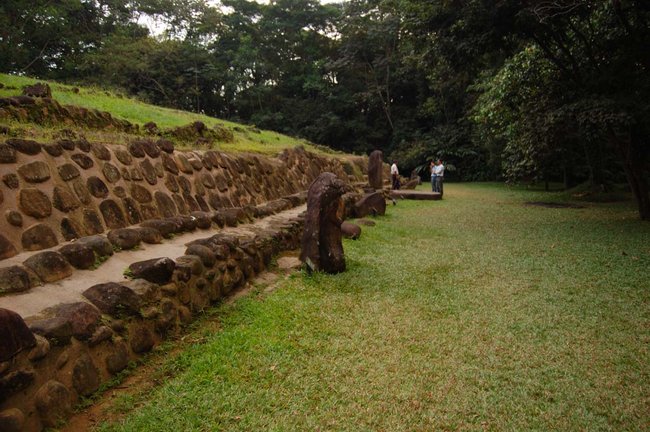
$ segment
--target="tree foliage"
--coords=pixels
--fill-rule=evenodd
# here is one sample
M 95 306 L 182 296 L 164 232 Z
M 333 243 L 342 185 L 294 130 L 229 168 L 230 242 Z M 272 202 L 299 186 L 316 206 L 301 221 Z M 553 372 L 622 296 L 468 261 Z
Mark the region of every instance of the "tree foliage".
M 563 181 L 567 187 L 585 180 L 602 189 L 625 178 L 635 194 L 642 218 L 650 218 L 649 173 L 650 29 L 650 3 L 644 0 L 465 0 L 351 0 L 327 5 L 315 0 L 274 0 L 265 5 L 249 0 L 223 0 L 219 3 L 194 0 L 74 1 L 6 0 L 0 6 L 0 65 L 1 71 L 120 87 L 151 102 L 245 122 L 299 136 L 346 151 L 364 153 L 378 148 L 401 163 L 404 173 L 418 167 L 425 175 L 428 160 L 441 157 L 456 169 L 448 173 L 459 180 L 505 179 L 509 181 Z M 156 35 L 143 25 L 156 22 Z

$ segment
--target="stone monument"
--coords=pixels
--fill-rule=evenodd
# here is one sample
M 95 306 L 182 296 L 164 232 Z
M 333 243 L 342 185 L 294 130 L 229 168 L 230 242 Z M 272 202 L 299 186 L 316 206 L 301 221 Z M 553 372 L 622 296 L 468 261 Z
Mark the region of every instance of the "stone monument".
M 375 190 L 383 188 L 383 154 L 381 150 L 376 150 L 371 153 L 369 157 L 368 168 L 368 177 L 369 185 Z
M 320 174 L 309 188 L 307 200 L 307 210 L 302 241 L 301 261 L 306 264 L 310 271 L 323 271 L 327 273 L 337 273 L 345 271 L 345 261 L 342 243 L 341 227 L 344 208 L 341 197 L 345 192 L 345 184 L 332 173 L 326 172 Z

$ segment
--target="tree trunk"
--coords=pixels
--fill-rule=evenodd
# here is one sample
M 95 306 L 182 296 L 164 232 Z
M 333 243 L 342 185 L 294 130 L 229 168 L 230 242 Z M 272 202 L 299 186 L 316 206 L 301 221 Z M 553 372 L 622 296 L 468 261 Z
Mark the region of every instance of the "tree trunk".
M 644 174 L 643 158 L 635 154 L 634 149 L 634 145 L 631 137 L 624 139 L 617 137 L 614 131 L 610 129 L 609 133 L 614 142 L 617 149 L 622 159 L 628 182 L 635 197 L 638 205 L 641 220 L 646 220 L 650 221 L 650 188 Z

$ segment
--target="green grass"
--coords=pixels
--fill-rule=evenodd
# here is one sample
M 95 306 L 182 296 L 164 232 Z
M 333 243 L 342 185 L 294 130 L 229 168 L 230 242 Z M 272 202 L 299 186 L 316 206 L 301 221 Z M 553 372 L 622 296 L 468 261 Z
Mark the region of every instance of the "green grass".
M 643 431 L 650 426 L 650 224 L 639 221 L 631 203 L 591 204 L 582 209 L 554 209 L 526 206 L 524 201 L 553 201 L 560 196 L 488 184 L 448 185 L 442 202 L 401 201 L 372 227 L 364 227 L 361 240 L 344 242 L 348 271 L 337 276 L 296 274 L 271 294 L 256 293 L 218 310 L 223 330 L 201 334 L 201 341 L 171 360 L 163 367 L 164 384 L 128 402 L 139 405 L 122 422 L 100 426 L 101 431 L 183 430 L 188 431 L 289 431 L 293 430 L 382 431 L 486 430 L 495 431 Z
M 19 76 L 0 74 L 0 83 L 4 85 L 0 90 L 0 97 L 7 97 L 21 94 L 23 86 L 31 85 L 37 82 L 46 82 L 51 86 L 53 98 L 63 105 L 75 105 L 110 112 L 114 117 L 126 120 L 141 125 L 151 121 L 155 122 L 159 128 L 166 129 L 186 125 L 196 121 L 201 121 L 210 127 L 218 125 L 225 126 L 233 131 L 235 138 L 234 142 L 230 143 L 223 142 L 218 144 L 219 150 L 235 152 L 253 152 L 269 154 L 275 154 L 287 148 L 303 145 L 311 151 L 322 152 L 328 150 L 308 142 L 271 131 L 254 129 L 247 126 L 203 115 L 151 105 L 115 92 L 97 88 L 67 85 L 54 82 Z M 32 132 L 38 137 L 47 135 L 42 126 L 36 126 Z

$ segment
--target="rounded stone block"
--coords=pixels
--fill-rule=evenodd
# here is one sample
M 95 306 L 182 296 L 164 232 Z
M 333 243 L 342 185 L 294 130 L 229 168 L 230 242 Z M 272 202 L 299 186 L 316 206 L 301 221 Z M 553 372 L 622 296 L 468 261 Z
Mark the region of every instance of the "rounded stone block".
M 168 195 L 160 191 L 156 191 L 154 195 L 155 201 L 157 206 L 160 213 L 163 217 L 173 217 L 177 215 L 178 211 L 174 202 Z
M 100 382 L 100 376 L 99 371 L 90 357 L 86 354 L 76 360 L 72 372 L 72 378 L 73 386 L 79 395 L 87 396 L 95 392 L 99 388 Z
M 108 162 L 107 162 L 103 165 L 102 172 L 103 174 L 109 183 L 114 183 L 120 180 L 121 176 L 119 171 L 117 167 L 116 167 L 112 164 Z
M 135 278 L 141 278 L 153 283 L 160 284 L 164 284 L 169 282 L 176 266 L 175 262 L 169 258 L 164 257 L 160 258 L 156 258 L 138 262 L 132 263 L 129 268 Z
M 84 169 L 89 169 L 93 167 L 94 163 L 92 159 L 88 156 L 82 153 L 77 153 L 72 155 L 71 154 L 71 159 L 80 167 Z
M 6 164 L 15 163 L 17 160 L 16 150 L 12 147 L 7 144 L 0 144 L 0 163 Z
M 144 158 L 145 156 L 145 152 L 141 142 L 137 141 L 135 141 L 127 144 L 127 149 L 132 156 L 136 158 Z
M 14 148 L 17 151 L 24 154 L 33 156 L 38 154 L 41 152 L 42 148 L 41 144 L 35 141 L 31 140 L 17 138 L 13 138 L 6 141 L 9 146 Z
M 13 173 L 7 173 L 2 176 L 2 180 L 5 185 L 10 189 L 15 189 L 19 188 L 20 184 L 19 179 L 17 175 Z
M 130 188 L 131 197 L 140 203 L 150 203 L 153 199 L 151 192 L 146 188 L 138 184 L 133 183 Z
M 52 251 L 46 251 L 33 255 L 24 262 L 24 265 L 36 273 L 41 280 L 45 282 L 54 282 L 72 275 L 73 270 L 70 265 L 60 253 Z
M 119 205 L 113 200 L 109 199 L 103 201 L 100 205 L 100 210 L 102 214 L 106 225 L 109 229 L 113 229 L 122 228 L 128 225 L 123 212 Z
M 140 324 L 134 324 L 129 330 L 129 343 L 132 350 L 136 353 L 143 353 L 148 352 L 152 349 L 155 344 L 154 336 L 147 326 Z
M 8 223 L 13 226 L 18 227 L 22 227 L 23 225 L 23 220 L 22 215 L 18 212 L 14 210 L 7 210 L 5 213 L 5 217 Z
M 177 175 L 179 173 L 179 169 L 175 159 L 170 155 L 166 153 L 162 153 L 161 158 L 165 171 L 169 172 L 169 173 Z
M 109 241 L 116 247 L 127 250 L 132 249 L 140 245 L 141 241 L 141 236 L 139 231 L 135 229 L 127 228 L 120 229 L 115 229 L 109 232 L 107 236 Z
M 31 183 L 41 183 L 47 181 L 51 176 L 49 166 L 45 162 L 39 161 L 35 161 L 23 165 L 18 168 L 17 172 L 26 182 Z
M 80 173 L 77 167 L 70 163 L 66 163 L 57 167 L 59 175 L 64 181 L 68 181 L 80 176 Z
M 52 205 L 48 196 L 39 189 L 31 188 L 28 188 L 20 190 L 18 198 L 19 207 L 25 214 L 40 219 L 50 216 L 52 212 Z
M 95 263 L 95 255 L 93 249 L 87 245 L 76 243 L 73 243 L 62 246 L 59 251 L 66 259 L 66 260 L 76 268 L 81 269 L 87 269 L 93 267 Z
M 86 184 L 89 191 L 94 197 L 99 198 L 104 198 L 108 196 L 109 191 L 105 183 L 99 178 L 95 176 L 90 176 L 87 180 Z
M 40 327 L 39 333 L 50 339 L 57 334 L 48 334 L 47 327 L 53 329 L 57 328 L 65 329 L 67 338 L 73 336 L 79 340 L 85 341 L 89 339 L 94 333 L 101 322 L 101 313 L 96 307 L 86 302 L 80 301 L 80 302 L 60 304 L 42 311 L 44 315 L 51 318 L 40 324 L 32 323 L 31 328 Z
M 143 140 L 141 143 L 144 151 L 149 157 L 154 159 L 159 157 L 161 152 L 159 147 L 158 147 L 156 143 L 150 140 Z
M 115 374 L 121 371 L 127 367 L 128 363 L 128 349 L 126 344 L 122 341 L 117 341 L 114 345 L 111 353 L 107 356 L 105 361 L 107 370 L 111 373 Z
M 44 337 L 39 335 L 35 335 L 36 341 L 36 345 L 30 352 L 28 356 L 29 360 L 33 362 L 39 360 L 43 358 L 50 352 L 51 346 L 50 342 Z
M 34 397 L 34 402 L 40 419 L 44 426 L 49 427 L 55 427 L 68 418 L 72 412 L 71 392 L 61 383 L 54 380 L 50 380 L 43 385 L 37 392 Z
M 142 216 L 136 201 L 129 197 L 127 197 L 122 199 L 122 203 L 124 207 L 126 214 L 127 219 L 130 225 L 134 225 L 142 222 Z
M 192 186 L 190 181 L 184 176 L 179 176 L 177 180 L 178 180 L 178 183 L 181 190 L 184 194 L 190 194 L 192 191 Z
M 133 290 L 123 285 L 116 283 L 111 282 L 107 283 L 94 285 L 81 294 L 98 308 L 102 312 L 114 316 L 119 316 L 123 314 L 134 315 L 138 315 L 140 308 L 140 298 Z
M 0 346 L 0 362 L 8 361 L 23 350 L 33 348 L 36 344 L 36 340 L 33 334 L 29 329 L 20 315 L 12 311 L 6 309 L 0 308 L 0 332 L 3 336 L 3 342 Z
M 164 183 L 167 188 L 168 189 L 172 192 L 177 193 L 180 189 L 175 175 L 168 173 L 165 177 Z
M 154 167 L 148 158 L 139 163 L 140 169 L 145 180 L 151 185 L 155 185 L 157 182 L 157 175 Z
M 110 161 L 111 159 L 111 154 L 107 147 L 102 144 L 98 143 L 92 143 L 90 147 L 90 149 L 92 153 L 97 159 L 105 161 Z
M 143 242 L 149 244 L 158 244 L 162 243 L 162 234 L 156 228 L 147 227 L 139 226 L 141 227 L 132 228 L 137 230 Z
M 102 236 L 98 235 L 93 235 L 91 236 L 83 237 L 78 240 L 78 243 L 86 245 L 92 248 L 96 255 L 102 257 L 112 256 L 114 252 L 112 245 L 108 239 Z
M 73 240 L 85 236 L 85 231 L 82 225 L 74 219 L 70 218 L 62 218 L 60 228 L 61 234 L 66 241 Z
M 9 373 L 1 377 L 0 378 L 0 403 L 4 402 L 7 399 L 15 394 L 20 392 L 26 389 L 33 384 L 35 378 L 35 374 L 33 370 L 20 369 Z
M 80 207 L 80 203 L 78 199 L 66 188 L 59 186 L 55 186 L 53 193 L 53 204 L 54 208 L 66 213 L 74 210 Z
M 63 154 L 63 150 L 62 146 L 58 143 L 49 143 L 43 145 L 43 148 L 50 156 L 54 157 L 58 157 L 62 155 Z
M 133 158 L 129 152 L 125 149 L 122 147 L 117 147 L 114 149 L 114 153 L 119 162 L 120 162 L 124 165 L 128 166 L 132 164 Z
M 3 259 L 9 258 L 13 256 L 17 255 L 18 251 L 15 247 L 4 235 L 0 234 L 0 260 Z
M 50 226 L 44 223 L 40 223 L 32 226 L 23 232 L 21 239 L 23 249 L 29 251 L 33 251 L 45 249 L 58 245 L 58 240 L 54 232 Z
M 83 224 L 86 232 L 90 235 L 99 234 L 104 231 L 104 227 L 99 217 L 95 211 L 91 209 L 84 209 L 83 216 Z
M 21 432 L 25 421 L 25 417 L 22 411 L 16 408 L 11 408 L 0 412 L 0 430 L 6 432 Z
M 90 204 L 92 201 L 92 197 L 85 183 L 80 177 L 76 179 L 72 180 L 71 184 L 75 193 L 81 202 L 86 205 Z
M 174 145 L 172 141 L 165 139 L 161 139 L 156 142 L 159 149 L 164 152 L 170 154 L 174 152 Z
M 29 275 L 23 267 L 16 265 L 13 266 L 0 268 L 0 294 L 22 292 L 30 289 L 31 285 Z

